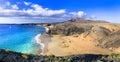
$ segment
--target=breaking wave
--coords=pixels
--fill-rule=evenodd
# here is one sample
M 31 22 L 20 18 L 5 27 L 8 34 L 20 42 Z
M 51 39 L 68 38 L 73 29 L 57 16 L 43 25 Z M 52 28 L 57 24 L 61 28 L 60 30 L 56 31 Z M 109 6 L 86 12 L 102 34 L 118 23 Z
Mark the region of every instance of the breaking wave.
M 34 38 L 34 42 L 40 46 L 40 50 L 41 50 L 40 54 L 43 54 L 48 51 L 47 47 L 49 42 L 51 41 L 51 39 L 49 35 L 44 33 L 45 34 L 37 34 Z M 46 27 L 45 28 L 47 33 L 49 29 Z
M 41 34 L 37 34 L 34 39 L 35 43 L 38 43 L 36 44 L 40 45 L 41 53 L 39 54 L 43 54 L 44 53 L 44 49 L 45 47 L 44 43 L 42 43 L 40 38 L 41 36 Z

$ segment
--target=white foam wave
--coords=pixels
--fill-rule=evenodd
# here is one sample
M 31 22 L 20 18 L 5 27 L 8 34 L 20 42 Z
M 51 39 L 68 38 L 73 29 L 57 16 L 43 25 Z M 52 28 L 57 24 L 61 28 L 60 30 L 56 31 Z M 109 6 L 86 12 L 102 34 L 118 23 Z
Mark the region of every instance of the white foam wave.
M 49 30 L 49 28 L 48 27 L 44 27 L 47 33 Z
M 39 54 L 44 54 L 44 50 L 45 46 L 44 43 L 42 43 L 40 38 L 41 34 L 37 34 L 34 39 L 36 41 L 34 42 L 38 44 L 42 47 L 39 48 L 43 51 Z

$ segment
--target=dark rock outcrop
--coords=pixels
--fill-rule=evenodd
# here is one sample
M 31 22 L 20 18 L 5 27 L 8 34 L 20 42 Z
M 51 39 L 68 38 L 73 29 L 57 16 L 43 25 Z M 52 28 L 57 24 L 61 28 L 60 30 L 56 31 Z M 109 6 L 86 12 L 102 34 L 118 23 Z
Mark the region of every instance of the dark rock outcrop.
M 53 55 L 48 56 L 44 56 L 40 55 L 39 56 L 37 55 L 25 54 L 14 52 L 7 50 L 0 49 L 0 62 L 119 62 L 120 60 L 120 55 L 119 54 L 105 55 L 101 55 L 97 54 L 99 55 L 91 54 L 87 54 L 77 55 L 65 56 L 57 57 Z
M 82 24 L 78 26 L 74 25 L 76 24 L 68 23 L 62 23 L 64 24 L 59 24 L 54 26 L 54 28 L 51 28 L 48 34 L 55 35 L 59 34 L 67 36 L 76 34 L 80 34 L 91 29 L 92 27 L 93 26 L 89 25 Z

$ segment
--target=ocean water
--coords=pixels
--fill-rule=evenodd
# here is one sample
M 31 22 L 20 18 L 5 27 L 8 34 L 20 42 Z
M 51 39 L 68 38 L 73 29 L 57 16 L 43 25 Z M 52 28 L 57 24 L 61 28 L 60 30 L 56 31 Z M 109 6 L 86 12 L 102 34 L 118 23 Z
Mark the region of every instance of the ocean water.
M 36 40 L 34 39 L 36 35 L 41 34 L 43 34 L 45 32 L 45 28 L 43 27 L 31 25 L 0 25 L 0 48 L 5 49 L 7 49 L 18 52 L 31 54 L 35 53 L 37 49 L 39 49 L 34 41 Z

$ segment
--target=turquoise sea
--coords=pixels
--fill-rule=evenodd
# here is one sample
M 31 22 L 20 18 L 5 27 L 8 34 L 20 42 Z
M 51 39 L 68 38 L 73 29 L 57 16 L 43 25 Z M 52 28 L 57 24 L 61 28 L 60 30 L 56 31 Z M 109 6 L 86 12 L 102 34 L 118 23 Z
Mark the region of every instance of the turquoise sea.
M 43 27 L 32 25 L 9 25 L 11 24 L 7 25 L 2 25 L 4 24 L 0 25 L 0 49 L 6 49 L 18 52 L 26 53 L 30 54 L 35 53 L 36 49 L 39 49 L 35 43 L 34 42 L 35 40 L 34 39 L 37 34 L 43 34 L 45 32 L 45 28 Z

